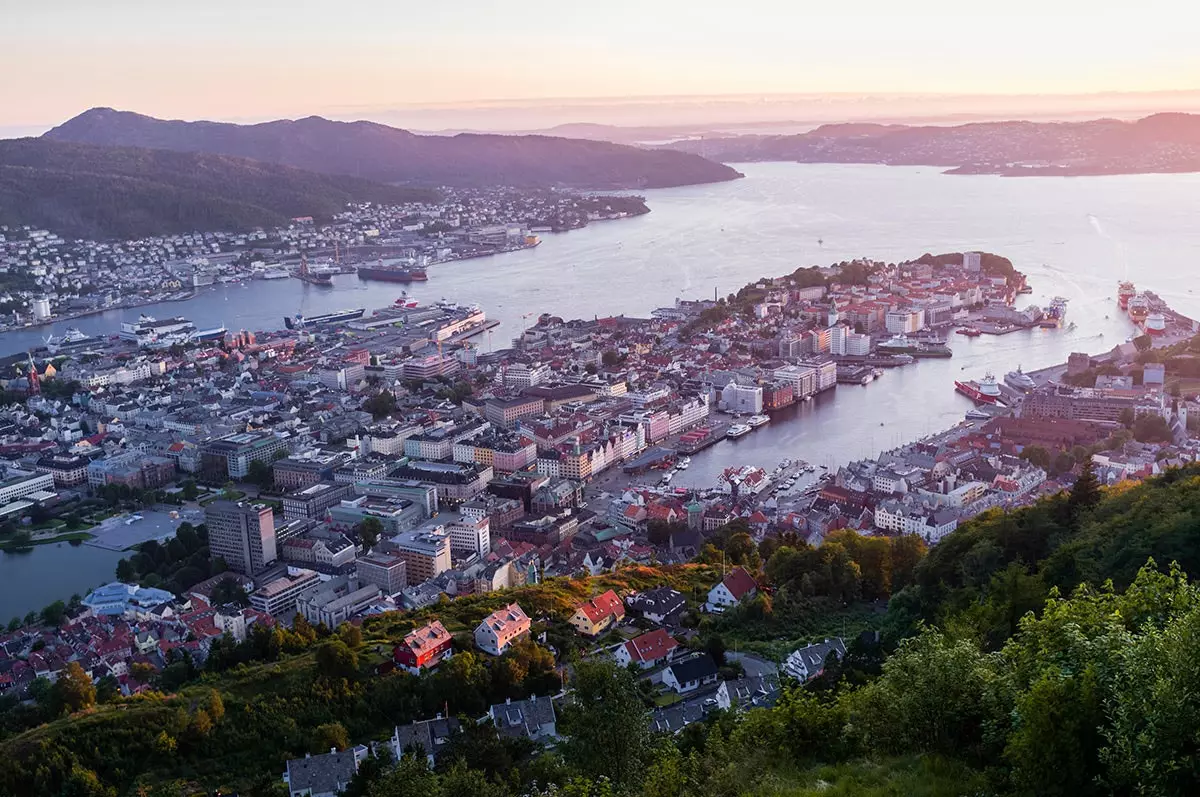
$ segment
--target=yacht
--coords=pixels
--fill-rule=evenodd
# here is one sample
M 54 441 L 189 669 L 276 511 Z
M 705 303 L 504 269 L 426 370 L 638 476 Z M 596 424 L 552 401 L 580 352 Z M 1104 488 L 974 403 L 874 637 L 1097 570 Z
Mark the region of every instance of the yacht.
M 1034 390 L 1037 386 L 1035 381 L 1023 372 L 1019 366 L 1017 369 L 1006 374 L 1004 378 L 1005 383 L 1016 390 L 1025 391 Z
M 676 465 L 676 470 L 686 470 L 690 465 L 690 459 L 685 456 L 678 461 Z
M 740 423 L 735 423 L 729 427 L 726 433 L 727 438 L 735 439 L 743 436 L 752 431 L 752 427 L 748 425 Z

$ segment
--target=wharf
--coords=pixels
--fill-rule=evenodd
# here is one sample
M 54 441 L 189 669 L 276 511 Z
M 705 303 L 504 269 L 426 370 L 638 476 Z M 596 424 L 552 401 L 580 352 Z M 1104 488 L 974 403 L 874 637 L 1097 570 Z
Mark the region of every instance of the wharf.
M 714 445 L 724 439 L 729 426 L 728 422 L 718 422 L 707 427 L 701 427 L 693 431 L 700 431 L 707 428 L 709 434 L 702 436 L 686 433 L 681 436 L 675 447 L 676 451 L 681 454 L 690 455 Z
M 909 355 L 872 355 L 868 356 L 852 355 L 846 355 L 833 358 L 840 365 L 858 365 L 883 368 L 895 368 L 913 364 L 916 360 Z
M 844 365 L 839 364 L 837 371 L 837 382 L 840 384 L 855 384 L 866 385 L 873 380 L 875 375 L 873 368 L 867 366 L 851 365 L 848 364 Z

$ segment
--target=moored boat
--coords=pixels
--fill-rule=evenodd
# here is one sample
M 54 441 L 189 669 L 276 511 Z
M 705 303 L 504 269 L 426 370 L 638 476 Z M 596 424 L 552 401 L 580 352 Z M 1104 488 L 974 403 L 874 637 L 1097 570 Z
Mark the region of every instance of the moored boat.
M 955 381 L 955 390 L 980 404 L 987 404 L 1004 405 L 1003 397 L 1000 388 L 992 374 L 988 373 L 979 381 Z

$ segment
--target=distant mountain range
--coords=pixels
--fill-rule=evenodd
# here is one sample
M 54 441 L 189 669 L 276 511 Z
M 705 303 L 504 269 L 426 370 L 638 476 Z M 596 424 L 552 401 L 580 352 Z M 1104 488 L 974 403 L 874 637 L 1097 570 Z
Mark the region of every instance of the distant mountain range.
M 238 230 L 286 223 L 289 218 L 302 215 L 329 216 L 343 209 L 348 201 L 406 202 L 436 200 L 436 190 L 390 186 L 352 177 L 317 174 L 284 166 L 225 156 L 123 147 L 100 147 L 42 139 L 0 140 L 0 224 L 26 224 L 49 229 L 69 237 L 98 238 L 135 238 L 149 235 L 193 231 Z
M 806 133 L 794 135 L 749 135 L 681 141 L 665 146 L 725 162 L 792 161 L 811 163 L 865 163 L 942 166 L 955 173 L 983 173 L 1013 175 L 1086 175 L 1200 171 L 1200 115 L 1171 113 L 1153 115 L 1134 121 L 1104 119 L 1082 122 L 993 122 L 946 126 L 914 126 L 861 123 L 825 125 Z
M 650 150 L 606 142 L 536 135 L 461 134 L 453 136 L 418 135 L 374 122 L 338 122 L 316 117 L 243 125 L 226 123 L 170 121 L 99 107 L 86 112 L 43 134 L 45 139 L 105 146 L 127 146 L 226 155 L 282 164 L 319 173 L 350 175 L 380 182 L 436 186 L 479 187 L 501 185 L 524 187 L 565 187 L 585 189 L 642 189 L 724 181 L 742 176 L 736 170 L 693 154 L 667 150 Z

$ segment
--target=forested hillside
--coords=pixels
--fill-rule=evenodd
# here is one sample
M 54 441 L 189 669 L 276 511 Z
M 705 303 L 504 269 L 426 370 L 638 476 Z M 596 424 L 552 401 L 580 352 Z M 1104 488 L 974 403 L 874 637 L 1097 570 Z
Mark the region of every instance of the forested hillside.
M 384 185 L 352 177 L 312 173 L 289 167 L 226 156 L 121 147 L 100 147 L 42 139 L 0 140 L 0 224 L 25 225 L 49 229 L 70 238 L 126 238 L 193 231 L 246 230 L 254 227 L 283 225 L 294 216 L 329 216 L 344 209 L 348 201 L 394 203 L 433 200 L 437 195 L 433 191 Z
M 743 534 L 719 535 L 715 542 L 761 574 L 771 591 L 722 620 L 699 619 L 689 645 L 705 646 L 716 632 L 755 622 L 744 634 L 793 627 L 775 612 L 826 612 L 872 595 L 891 595 L 879 646 L 864 638 L 807 685 L 789 684 L 775 707 L 716 713 L 671 738 L 650 734 L 646 697 L 631 674 L 593 656 L 563 622 L 577 602 L 610 587 L 623 591 L 667 583 L 694 597 L 720 577 L 715 567 L 637 568 L 594 579 L 566 580 L 460 600 L 411 614 L 385 615 L 334 635 L 306 626 L 257 632 L 244 645 L 219 645 L 203 674 L 183 660 L 168 668 L 145 697 L 105 700 L 69 677 L 31 706 L 1 713 L 0 793 L 28 795 L 178 795 L 225 787 L 256 795 L 281 794 L 280 774 L 286 758 L 389 736 L 392 726 L 446 710 L 473 719 L 492 701 L 571 688 L 575 699 L 562 705 L 559 730 L 568 738 L 547 753 L 470 723 L 435 770 L 408 756 L 398 768 L 364 767 L 349 795 L 534 795 L 682 797 L 692 795 L 1195 794 L 1200 770 L 1196 717 L 1200 715 L 1200 591 L 1185 574 L 1200 571 L 1200 466 L 1191 466 L 1135 486 L 1103 489 L 1087 467 L 1072 491 L 1011 514 L 989 513 L 965 525 L 927 554 L 843 533 L 815 551 L 788 537 L 747 548 Z M 511 599 L 521 603 L 548 637 L 487 662 L 456 637 L 461 652 L 428 677 L 376 671 L 402 633 L 437 615 L 459 636 L 489 611 Z M 552 648 L 569 667 L 556 670 Z

